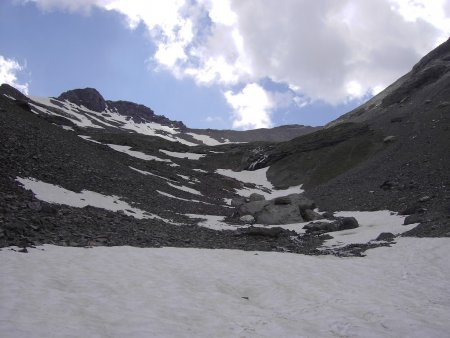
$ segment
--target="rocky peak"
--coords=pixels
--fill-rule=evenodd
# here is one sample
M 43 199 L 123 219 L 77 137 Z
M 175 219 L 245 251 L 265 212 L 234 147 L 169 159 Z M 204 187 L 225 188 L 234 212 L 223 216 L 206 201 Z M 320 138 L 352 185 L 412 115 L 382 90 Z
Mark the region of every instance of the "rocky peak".
M 110 101 L 106 101 L 108 109 L 116 110 L 120 114 L 126 116 L 130 116 L 134 121 L 138 123 L 145 122 L 154 122 L 178 128 L 182 130 L 186 129 L 186 126 L 182 122 L 178 121 L 173 121 L 161 115 L 155 115 L 154 111 L 148 107 L 144 105 L 131 102 L 127 101 Z
M 100 93 L 96 89 L 92 88 L 85 88 L 83 89 L 76 89 L 67 91 L 61 94 L 57 99 L 60 100 L 67 100 L 77 105 L 82 105 L 91 110 L 98 112 L 104 111 L 106 107 L 106 102 Z
M 6 95 L 13 98 L 17 100 L 28 101 L 29 99 L 22 93 L 17 89 L 8 84 L 5 83 L 0 86 L 0 94 L 2 95 Z

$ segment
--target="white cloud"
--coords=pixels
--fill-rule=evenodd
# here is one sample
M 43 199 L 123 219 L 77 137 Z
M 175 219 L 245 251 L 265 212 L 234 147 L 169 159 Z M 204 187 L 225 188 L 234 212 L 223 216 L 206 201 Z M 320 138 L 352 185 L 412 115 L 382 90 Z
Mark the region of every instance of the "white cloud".
M 255 83 L 250 83 L 244 87 L 241 91 L 235 94 L 231 90 L 224 93 L 226 99 L 228 103 L 233 109 L 233 128 L 237 128 L 246 129 L 271 127 L 272 123 L 270 117 L 273 106 L 273 103 L 268 93 L 259 85 Z
M 32 0 L 45 10 L 53 9 L 87 12 L 94 6 L 123 14 L 132 30 L 141 23 L 146 26 L 156 47 L 152 60 L 157 67 L 171 71 L 177 77 L 191 77 L 200 85 L 220 85 L 225 91 L 234 85 L 249 86 L 267 78 L 273 82 L 285 84 L 298 95 L 292 95 L 293 104 L 297 103 L 294 97 L 302 97 L 300 106 L 319 100 L 334 104 L 338 104 L 362 97 L 368 93 L 377 93 L 409 70 L 418 59 L 450 35 L 450 0 L 316 0 L 269 0 L 253 1 L 231 0 L 49 0 Z M 271 123 L 268 114 L 258 125 Z M 238 125 L 252 125 L 246 119 L 241 119 Z M 239 96 L 228 91 L 228 97 Z
M 15 60 L 6 58 L 0 55 L 0 84 L 5 83 L 10 85 L 21 91 L 21 92 L 28 95 L 28 91 L 29 83 L 19 83 L 18 81 L 17 74 L 24 70 L 24 67 L 22 66 Z

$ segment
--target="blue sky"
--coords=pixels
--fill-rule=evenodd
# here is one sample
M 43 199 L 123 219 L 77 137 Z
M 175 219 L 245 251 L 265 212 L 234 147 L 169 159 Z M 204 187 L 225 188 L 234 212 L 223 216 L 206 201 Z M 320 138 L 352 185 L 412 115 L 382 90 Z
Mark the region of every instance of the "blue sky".
M 80 1 L 58 0 L 5 0 L 0 2 L 0 81 L 9 83 L 34 96 L 56 96 L 65 90 L 88 87 L 97 88 L 106 99 L 117 100 L 122 99 L 144 104 L 173 120 L 181 120 L 192 128 L 245 129 L 291 124 L 322 125 L 357 106 L 409 70 L 418 59 L 449 36 L 449 1 L 416 1 L 415 5 L 399 0 L 342 1 L 338 6 L 334 1 L 270 0 L 266 1 L 200 0 L 141 1 L 137 0 L 84 0 Z M 373 16 L 375 8 L 379 16 Z

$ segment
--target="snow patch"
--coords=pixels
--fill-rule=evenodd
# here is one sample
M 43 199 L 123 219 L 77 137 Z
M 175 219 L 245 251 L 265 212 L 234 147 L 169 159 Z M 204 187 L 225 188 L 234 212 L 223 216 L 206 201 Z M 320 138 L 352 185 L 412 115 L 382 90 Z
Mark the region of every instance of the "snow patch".
M 264 195 L 267 199 L 271 199 L 295 193 L 302 193 L 304 190 L 301 189 L 302 185 L 294 186 L 290 187 L 286 189 L 275 189 L 271 183 L 268 180 L 266 175 L 269 167 L 267 167 L 252 171 L 241 171 L 237 172 L 229 169 L 217 169 L 215 173 L 232 178 L 233 178 L 244 183 L 248 183 L 257 185 L 257 188 L 247 188 L 237 189 L 236 193 L 241 196 L 246 197 L 250 196 L 253 193 L 258 193 Z
M 167 182 L 168 185 L 179 190 L 187 192 L 193 194 L 201 196 L 203 196 L 204 195 L 200 192 L 196 190 L 189 187 L 183 186 L 175 185 L 171 183 Z
M 91 206 L 117 212 L 118 211 L 122 211 L 127 215 L 139 219 L 149 218 L 150 219 L 158 219 L 169 223 L 171 222 L 158 216 L 131 206 L 126 202 L 122 200 L 117 196 L 108 196 L 95 192 L 87 190 L 83 190 L 79 193 L 74 192 L 63 188 L 59 186 L 47 183 L 31 178 L 23 178 L 17 177 L 15 180 L 22 184 L 25 189 L 31 190 L 37 199 L 50 203 L 58 204 L 62 204 L 74 207 L 81 208 L 88 206 Z
M 177 158 L 193 160 L 198 160 L 203 157 L 207 155 L 205 154 L 190 153 L 188 152 L 184 153 L 178 152 L 173 152 L 166 150 L 160 149 L 159 151 L 169 156 Z
M 412 229 L 418 224 L 402 225 L 406 216 L 402 216 L 387 210 L 381 211 L 348 211 L 336 212 L 334 216 L 343 217 L 355 217 L 359 224 L 359 228 L 352 229 L 329 233 L 333 238 L 326 241 L 325 240 L 324 247 L 331 248 L 336 248 L 345 246 L 349 244 L 356 244 L 367 243 L 370 241 L 374 240 L 383 232 L 389 232 L 395 235 L 403 233 Z
M 131 150 L 131 147 L 127 146 L 118 145 L 112 144 L 107 144 L 107 147 L 108 146 L 114 150 L 121 152 L 133 157 L 144 160 L 149 161 L 155 161 L 173 163 L 171 160 L 167 159 L 162 159 L 152 155 L 148 155 L 142 152 Z

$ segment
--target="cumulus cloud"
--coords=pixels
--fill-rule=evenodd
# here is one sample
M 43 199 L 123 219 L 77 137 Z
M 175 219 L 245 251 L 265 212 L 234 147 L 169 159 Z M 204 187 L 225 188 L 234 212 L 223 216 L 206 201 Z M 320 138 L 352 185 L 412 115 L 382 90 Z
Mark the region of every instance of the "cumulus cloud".
M 123 14 L 127 20 L 128 26 L 132 29 L 141 23 L 146 26 L 156 47 L 152 60 L 158 67 L 171 71 L 177 77 L 191 77 L 200 85 L 222 85 L 227 101 L 234 107 L 232 103 L 261 87 L 261 79 L 269 79 L 273 82 L 286 85 L 293 90 L 292 104 L 304 105 L 319 100 L 335 105 L 377 93 L 411 68 L 418 59 L 448 37 L 450 33 L 450 0 L 340 0 L 282 0 L 243 1 L 239 0 L 88 0 L 23 0 L 36 2 L 44 10 L 54 9 L 87 12 L 94 6 Z M 259 119 L 258 126 L 270 123 L 270 115 L 266 106 Z M 252 125 L 243 115 L 236 115 L 235 125 L 242 127 Z M 228 90 L 236 85 L 244 86 L 244 90 L 236 95 Z M 271 110 L 280 100 L 273 100 Z M 244 111 L 241 105 L 238 111 Z
M 17 74 L 24 70 L 24 67 L 22 66 L 16 61 L 12 59 L 5 58 L 4 56 L 0 55 L 0 84 L 6 83 L 14 87 L 19 90 L 24 94 L 28 94 L 29 83 L 19 83 L 17 76 Z
M 249 83 L 242 90 L 237 93 L 233 93 L 232 91 L 226 91 L 224 94 L 228 103 L 233 109 L 234 120 L 233 123 L 233 128 L 247 129 L 271 127 L 271 110 L 273 107 L 273 103 L 268 93 L 259 85 L 255 83 Z

